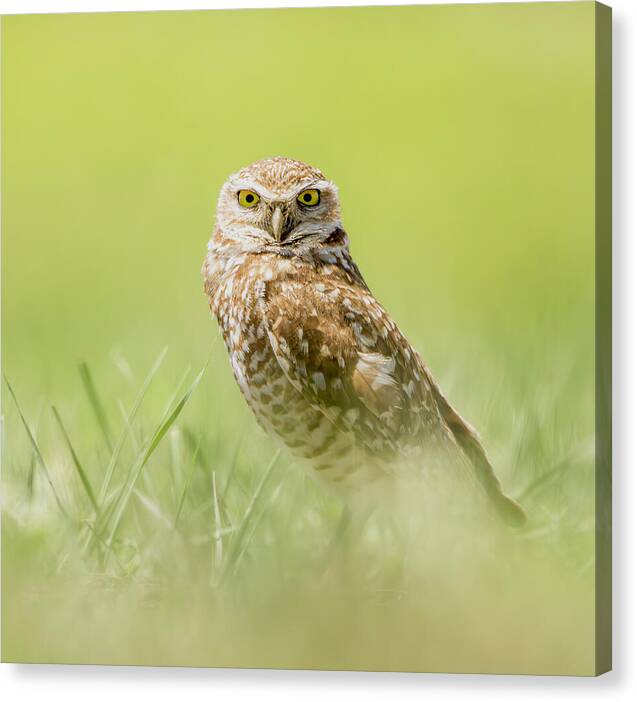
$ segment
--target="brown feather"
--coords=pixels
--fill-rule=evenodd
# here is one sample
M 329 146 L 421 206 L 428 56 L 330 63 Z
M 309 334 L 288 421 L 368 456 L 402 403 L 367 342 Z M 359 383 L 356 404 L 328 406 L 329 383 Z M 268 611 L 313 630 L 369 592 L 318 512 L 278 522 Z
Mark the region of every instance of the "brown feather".
M 343 494 L 351 494 L 417 456 L 444 455 L 469 459 L 481 484 L 501 515 L 511 522 L 523 522 L 524 512 L 516 502 L 506 497 L 476 433 L 444 399 L 424 362 L 368 288 L 349 252 L 349 238 L 340 223 L 340 204 L 335 186 L 318 170 L 295 160 L 277 158 L 260 161 L 230 177 L 220 193 L 217 224 L 202 270 L 212 313 L 217 317 L 238 386 L 262 427 L 285 443 L 297 455 L 309 460 L 318 477 Z M 301 187 L 320 187 L 320 206 L 312 209 L 300 207 L 295 199 Z M 258 206 L 244 211 L 236 204 L 238 187 L 259 190 Z M 284 215 L 277 214 L 277 233 L 272 234 L 274 206 Z

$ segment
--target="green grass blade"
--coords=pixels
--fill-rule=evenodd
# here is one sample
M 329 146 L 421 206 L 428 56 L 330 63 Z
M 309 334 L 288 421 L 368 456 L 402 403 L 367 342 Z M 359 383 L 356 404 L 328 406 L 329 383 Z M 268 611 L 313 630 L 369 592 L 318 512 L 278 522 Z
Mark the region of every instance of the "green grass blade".
M 263 475 L 250 501 L 239 526 L 226 561 L 220 580 L 223 582 L 229 573 L 233 571 L 240 557 L 245 550 L 243 543 L 253 513 L 257 503 L 275 467 L 281 453 L 281 449 L 277 449 Z
M 99 507 L 89 480 L 87 475 L 79 459 L 64 425 L 61 417 L 56 407 L 52 406 L 52 411 L 64 439 L 81 482 L 96 513 L 99 513 Z
M 134 401 L 132 408 L 127 415 L 123 410 L 124 420 L 124 426 L 118 438 L 107 467 L 97 499 L 101 512 L 99 522 L 89 534 L 84 546 L 84 552 L 88 549 L 92 542 L 97 544 L 96 534 L 101 535 L 113 513 L 118 500 L 108 500 L 108 506 L 104 504 L 124 446 L 128 437 L 135 439 L 132 427 L 147 392 L 167 353 L 168 348 L 166 346 L 158 356 L 145 379 Z
M 167 417 L 162 423 L 155 433 L 144 455 L 144 463 L 147 461 L 181 412 L 183 408 L 196 388 L 204 372 L 203 368 L 193 383 Z
M 212 471 L 212 487 L 215 524 L 215 536 L 214 541 L 215 545 L 214 556 L 215 571 L 219 569 L 221 565 L 223 557 L 223 546 L 221 516 L 221 512 L 219 506 L 216 483 L 216 471 Z
M 276 501 L 281 490 L 282 483 L 280 481 L 279 483 L 272 492 L 270 497 L 267 503 L 255 517 L 251 519 L 250 528 L 246 531 L 246 535 L 239 549 L 233 565 L 233 572 L 235 572 L 243 556 L 247 550 L 253 537 L 256 532 L 263 517 L 269 509 Z
M 246 432 L 244 424 L 235 446 L 223 489 L 222 492 L 222 501 L 225 501 L 237 463 L 240 451 Z
M 54 485 L 47 465 L 41 452 L 38 444 L 23 414 L 14 391 L 5 375 L 4 380 L 11 395 L 36 456 L 38 462 L 46 479 L 50 486 L 55 499 L 61 512 L 63 513 L 65 517 L 70 517 L 62 502 Z
M 158 504 L 140 490 L 135 487 L 133 494 L 151 515 L 157 519 L 162 525 L 169 529 L 173 527 L 172 521 L 167 517 Z
M 102 505 L 111 483 L 121 452 L 125 443 L 137 414 L 150 386 L 166 355 L 167 351 L 167 346 L 160 353 L 145 379 L 143 384 L 126 419 L 124 427 L 118 438 L 117 442 L 111 456 L 98 496 L 98 505 Z
M 30 457 L 29 464 L 29 468 L 27 476 L 27 486 L 28 490 L 29 498 L 32 499 L 34 495 L 34 483 L 35 471 L 37 464 L 37 459 L 33 453 L 32 453 Z
M 197 464 L 201 443 L 201 436 L 199 438 L 192 456 L 190 470 L 185 482 L 184 485 L 174 519 L 174 527 L 176 527 L 178 523 L 185 503 L 185 499 L 191 483 Z
M 86 362 L 79 363 L 78 369 L 84 388 L 96 418 L 98 424 L 101 430 L 108 448 L 112 453 L 113 445 L 110 429 L 105 411 L 100 399 L 90 370 Z
M 163 415 L 162 416 L 162 420 L 168 416 L 179 395 L 179 391 L 191 372 L 191 366 L 189 365 L 180 379 L 177 385 L 173 394 L 166 404 Z
M 107 541 L 109 553 L 112 548 L 113 542 L 134 488 L 146 464 L 170 428 L 176 420 L 199 383 L 206 368 L 203 368 L 171 412 L 159 425 L 144 451 L 138 459 L 133 468 L 131 478 L 122 488 L 117 508 L 114 515 L 109 537 Z

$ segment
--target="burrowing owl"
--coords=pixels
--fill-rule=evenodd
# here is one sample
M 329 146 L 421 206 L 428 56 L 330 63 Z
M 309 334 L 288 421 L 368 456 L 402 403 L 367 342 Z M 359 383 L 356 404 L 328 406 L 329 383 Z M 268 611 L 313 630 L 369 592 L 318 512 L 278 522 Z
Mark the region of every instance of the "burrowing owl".
M 399 471 L 396 467 L 430 453 L 453 455 L 470 465 L 500 515 L 519 524 L 526 518 L 521 507 L 504 493 L 474 429 L 447 403 L 426 365 L 370 291 L 349 252 L 349 239 L 342 226 L 338 190 L 317 168 L 285 157 L 260 160 L 232 175 L 222 187 L 217 206 L 217 222 L 202 269 L 211 310 L 217 318 L 237 383 L 263 429 L 279 438 L 294 454 L 308 460 L 315 474 L 339 493 L 353 493 L 379 477 Z

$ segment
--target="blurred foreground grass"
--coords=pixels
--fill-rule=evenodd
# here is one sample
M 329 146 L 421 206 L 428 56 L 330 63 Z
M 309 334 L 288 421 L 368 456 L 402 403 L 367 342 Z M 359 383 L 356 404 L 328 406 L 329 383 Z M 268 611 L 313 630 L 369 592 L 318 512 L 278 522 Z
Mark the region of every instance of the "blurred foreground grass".
M 451 519 L 453 493 L 436 503 L 405 502 L 405 509 L 377 510 L 339 537 L 341 505 L 263 437 L 246 414 L 232 434 L 210 426 L 211 403 L 225 409 L 207 375 L 188 370 L 175 388 L 167 382 L 162 353 L 151 369 L 138 375 L 120 358 L 108 377 L 80 367 L 75 392 L 48 405 L 22 407 L 32 440 L 9 392 L 5 394 L 5 429 L 3 537 L 3 659 L 20 661 L 496 672 L 586 674 L 593 668 L 593 595 L 592 448 L 590 439 L 559 428 L 544 398 L 516 397 L 511 385 L 497 392 L 498 411 L 491 414 L 492 429 L 497 429 L 497 415 L 512 406 L 526 409 L 513 420 L 510 439 L 493 453 L 507 488 L 524 502 L 532 517 L 529 528 L 517 533 L 487 518 Z M 214 348 L 210 363 L 226 362 L 220 345 Z

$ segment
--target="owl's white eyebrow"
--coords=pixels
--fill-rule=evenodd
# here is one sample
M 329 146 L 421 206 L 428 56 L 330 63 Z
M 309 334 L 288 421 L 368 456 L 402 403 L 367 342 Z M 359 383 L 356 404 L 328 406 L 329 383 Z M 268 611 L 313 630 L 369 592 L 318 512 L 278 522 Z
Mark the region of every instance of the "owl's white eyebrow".
M 267 198 L 272 198 L 276 197 L 275 193 L 267 189 L 260 186 L 258 188 L 252 181 L 240 180 L 231 181 L 232 188 L 237 191 L 245 189 L 253 191 L 258 193 L 260 197 Z
M 333 184 L 326 180 L 317 180 L 319 181 L 313 180 L 315 181 L 309 181 L 298 190 L 297 189 L 296 194 L 309 187 L 321 190 L 325 188 L 330 186 L 334 187 Z
M 236 180 L 231 183 L 233 188 L 237 190 L 248 189 L 258 193 L 263 198 L 268 199 L 293 198 L 304 190 L 310 187 L 318 189 L 324 188 L 330 185 L 329 181 L 325 180 L 309 180 L 283 193 L 276 193 L 268 189 L 261 186 L 256 186 L 253 181 L 241 180 Z

